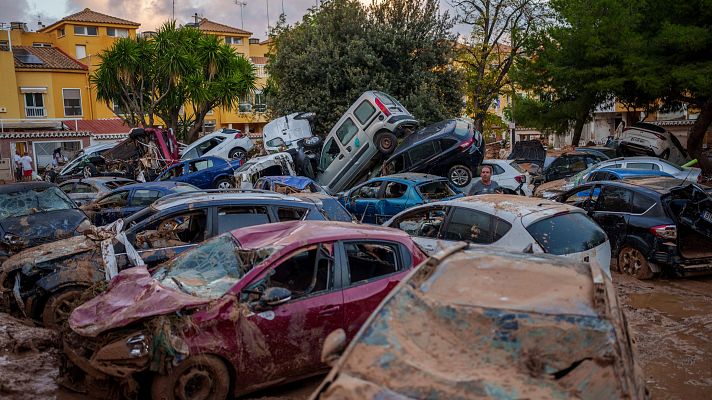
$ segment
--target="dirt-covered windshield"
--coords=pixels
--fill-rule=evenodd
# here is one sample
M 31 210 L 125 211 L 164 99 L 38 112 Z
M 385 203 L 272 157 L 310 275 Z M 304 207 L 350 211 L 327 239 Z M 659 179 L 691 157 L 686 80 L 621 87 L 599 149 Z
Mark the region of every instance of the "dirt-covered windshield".
M 435 181 L 419 185 L 418 190 L 424 199 L 432 201 L 438 200 L 446 198 L 453 196 L 457 194 L 448 184 L 444 179 L 443 181 Z
M 257 250 L 247 250 L 241 249 L 232 234 L 226 233 L 205 242 L 201 245 L 186 252 L 166 263 L 154 273 L 154 278 L 159 281 L 162 285 L 197 297 L 213 299 L 221 297 L 241 279 L 248 271 L 274 253 L 275 248 L 268 248 Z
M 57 187 L 48 187 L 29 190 L 6 193 L 0 193 L 0 219 L 24 216 L 40 212 L 45 212 L 59 210 L 63 210 L 75 208 L 75 204 Z

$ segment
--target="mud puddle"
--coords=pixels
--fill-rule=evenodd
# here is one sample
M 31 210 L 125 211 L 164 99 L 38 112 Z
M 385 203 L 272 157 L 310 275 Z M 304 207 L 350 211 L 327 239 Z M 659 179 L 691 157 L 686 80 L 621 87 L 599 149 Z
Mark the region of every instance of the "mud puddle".
M 712 340 L 709 335 L 712 330 L 712 277 L 643 281 L 618 274 L 613 279 L 617 286 L 619 298 L 624 305 L 627 318 L 637 347 L 638 359 L 647 379 L 647 384 L 654 398 L 679 399 L 709 398 L 712 388 Z

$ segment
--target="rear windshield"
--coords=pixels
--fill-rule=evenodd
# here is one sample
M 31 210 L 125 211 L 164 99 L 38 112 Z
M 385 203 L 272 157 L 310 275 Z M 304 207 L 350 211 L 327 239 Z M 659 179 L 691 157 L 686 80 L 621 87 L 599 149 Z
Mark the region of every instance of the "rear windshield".
M 124 186 L 128 184 L 135 183 L 131 181 L 106 181 L 105 186 L 111 190 Z
M 510 163 L 510 167 L 511 166 L 520 173 L 524 173 L 526 172 L 517 162 L 513 161 Z
M 174 192 L 179 193 L 191 192 L 196 190 L 196 188 L 192 186 L 188 185 L 176 185 L 173 190 Z
M 335 199 L 331 198 L 321 199 L 322 206 L 320 210 L 327 220 L 333 221 L 348 222 L 354 222 L 355 218 Z
M 436 181 L 423 184 L 417 186 L 417 189 L 425 201 L 426 200 L 433 201 L 442 199 L 453 196 L 457 194 L 448 184 L 444 179 L 443 181 Z
M 574 212 L 555 215 L 536 222 L 526 227 L 527 230 L 543 249 L 548 253 L 556 255 L 572 254 L 589 250 L 605 242 L 607 238 L 603 230 L 585 214 L 578 212 Z
M 671 167 L 679 171 L 683 171 L 684 169 L 678 165 L 675 164 L 663 159 L 658 159 L 655 161 L 658 161 Z
M 75 204 L 57 187 L 51 186 L 45 188 L 6 193 L 0 194 L 0 219 L 24 216 L 37 213 L 50 211 L 71 209 L 75 208 Z

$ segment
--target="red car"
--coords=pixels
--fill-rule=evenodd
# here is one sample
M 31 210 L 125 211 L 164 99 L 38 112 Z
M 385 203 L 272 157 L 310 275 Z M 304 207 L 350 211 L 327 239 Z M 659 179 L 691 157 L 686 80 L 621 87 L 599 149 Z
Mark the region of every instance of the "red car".
M 89 387 L 109 387 L 108 382 L 121 383 L 124 394 L 135 395 L 140 391 L 139 382 L 150 382 L 152 398 L 201 398 L 220 399 L 326 371 L 328 367 L 319 361 L 324 338 L 333 331 L 342 327 L 351 339 L 384 297 L 411 269 L 427 257 L 404 232 L 388 228 L 322 221 L 297 221 L 242 228 L 214 238 L 162 265 L 151 275 L 143 268 L 129 268 L 112 280 L 107 291 L 77 308 L 70 317 L 71 334 L 65 336 L 64 347 L 67 361 L 62 380 L 72 386 L 78 383 L 75 378 L 87 377 Z

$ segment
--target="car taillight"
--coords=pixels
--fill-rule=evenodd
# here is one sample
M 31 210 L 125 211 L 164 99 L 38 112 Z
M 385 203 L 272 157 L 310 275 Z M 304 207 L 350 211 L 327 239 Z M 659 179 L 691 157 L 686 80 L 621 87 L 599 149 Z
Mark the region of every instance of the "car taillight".
M 474 140 L 474 138 L 472 137 L 459 144 L 459 148 L 462 149 L 467 149 L 473 144 Z
M 700 173 L 697 177 L 697 179 L 696 179 L 698 184 L 701 184 L 702 182 L 702 176 Z
M 243 138 L 244 136 L 245 135 L 241 132 L 239 131 L 235 133 L 235 138 Z
M 666 239 L 676 239 L 677 234 L 675 225 L 661 225 L 655 226 L 650 228 L 650 232 L 654 235 L 661 238 Z
M 515 178 L 514 178 L 517 183 L 524 183 L 526 179 L 526 176 L 524 175 L 518 175 L 520 176 L 515 176 Z
M 652 133 L 661 140 L 666 141 L 667 139 L 663 134 L 656 132 L 650 132 Z
M 377 98 L 375 98 L 375 102 L 379 109 L 384 113 L 386 117 L 390 116 L 391 114 L 390 110 Z

